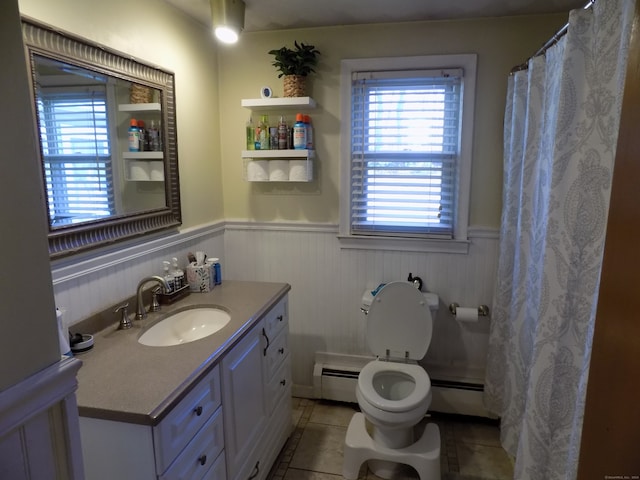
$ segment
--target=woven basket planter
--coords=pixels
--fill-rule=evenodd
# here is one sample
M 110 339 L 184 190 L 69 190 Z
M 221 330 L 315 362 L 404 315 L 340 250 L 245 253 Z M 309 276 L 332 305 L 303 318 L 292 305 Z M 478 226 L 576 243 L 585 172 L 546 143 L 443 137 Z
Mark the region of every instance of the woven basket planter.
M 284 97 L 303 97 L 307 96 L 306 82 L 307 78 L 306 76 L 298 75 L 286 75 L 283 77 L 284 81 Z
M 133 83 L 130 88 L 130 103 L 134 104 L 143 103 L 151 103 L 153 96 L 152 88 Z

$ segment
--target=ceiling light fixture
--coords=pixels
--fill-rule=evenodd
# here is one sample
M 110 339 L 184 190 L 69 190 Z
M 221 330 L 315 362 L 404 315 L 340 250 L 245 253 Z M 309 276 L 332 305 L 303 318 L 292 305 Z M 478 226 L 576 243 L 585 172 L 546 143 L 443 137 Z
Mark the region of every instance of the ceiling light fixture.
M 236 43 L 240 33 L 244 27 L 245 4 L 243 0 L 211 0 L 211 7 L 214 33 L 217 38 L 224 43 Z

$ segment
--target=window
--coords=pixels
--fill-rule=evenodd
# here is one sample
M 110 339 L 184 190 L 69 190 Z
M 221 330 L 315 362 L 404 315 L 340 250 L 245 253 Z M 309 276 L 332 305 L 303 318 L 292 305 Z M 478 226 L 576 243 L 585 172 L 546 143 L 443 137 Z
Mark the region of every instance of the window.
M 341 239 L 377 240 L 377 249 L 381 239 L 390 239 L 387 243 L 404 240 L 402 249 L 406 249 L 406 240 L 418 241 L 431 240 L 438 241 L 441 249 L 443 240 L 466 240 L 470 159 L 470 139 L 475 73 L 475 55 L 443 56 L 396 59 L 343 60 L 342 79 L 344 129 L 349 130 L 343 137 L 349 145 L 343 145 L 343 186 L 341 212 Z
M 54 228 L 80 222 L 88 221 L 115 214 L 114 193 L 110 143 L 108 131 L 106 90 L 104 86 L 92 86 L 79 93 L 77 89 L 72 93 L 62 88 L 42 88 L 39 94 L 38 111 L 45 178 L 48 194 L 47 198 L 50 222 Z

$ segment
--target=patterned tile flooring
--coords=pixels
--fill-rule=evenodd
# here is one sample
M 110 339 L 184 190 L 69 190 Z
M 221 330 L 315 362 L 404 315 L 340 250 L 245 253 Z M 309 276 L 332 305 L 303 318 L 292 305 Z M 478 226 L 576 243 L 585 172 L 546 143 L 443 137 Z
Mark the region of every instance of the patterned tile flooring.
M 358 411 L 357 405 L 326 401 L 293 398 L 294 431 L 274 465 L 267 480 L 342 480 L 343 444 L 348 424 L 354 412 Z M 495 423 L 488 420 L 438 414 L 432 414 L 430 421 L 437 423 L 440 429 L 441 441 L 441 470 L 443 479 L 469 478 L 487 480 L 507 480 L 513 478 L 513 463 L 510 457 L 500 446 L 498 428 Z M 369 471 L 364 464 L 360 471 L 359 480 L 375 480 L 379 478 Z M 405 476 L 394 480 L 414 480 L 419 478 L 415 472 L 410 469 Z

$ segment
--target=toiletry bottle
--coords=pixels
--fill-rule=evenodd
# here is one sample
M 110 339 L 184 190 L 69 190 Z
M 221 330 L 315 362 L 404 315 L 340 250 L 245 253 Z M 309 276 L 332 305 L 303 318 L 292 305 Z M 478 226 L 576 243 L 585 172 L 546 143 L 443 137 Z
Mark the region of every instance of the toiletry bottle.
M 175 256 L 172 259 L 173 264 L 173 268 L 171 272 L 173 276 L 174 280 L 174 288 L 177 290 L 181 288 L 185 285 L 185 278 L 184 271 L 178 267 L 178 260 Z
M 150 151 L 159 151 L 161 150 L 159 129 L 155 121 L 156 120 L 151 120 L 151 123 L 147 133 L 149 148 Z
M 307 149 L 311 150 L 314 148 L 313 141 L 313 128 L 311 123 L 311 119 L 309 115 L 304 115 L 304 121 L 306 128 L 307 141 L 306 146 Z
M 255 128 L 253 124 L 252 118 L 250 117 L 246 125 L 246 146 L 247 150 L 255 150 Z
M 211 292 L 215 286 L 215 261 L 218 259 L 212 258 L 207 258 L 205 264 L 208 270 L 209 276 L 209 289 Z
M 209 261 L 213 262 L 214 272 L 214 281 L 215 285 L 219 285 L 222 283 L 222 279 L 221 266 L 219 262 L 219 258 L 213 258 Z
M 138 127 L 138 123 L 136 119 L 130 119 L 130 126 L 128 130 L 128 147 L 130 152 L 136 152 L 140 151 L 140 133 Z
M 270 140 L 269 135 L 269 122 L 268 115 L 262 115 L 260 122 L 260 136 L 259 134 L 260 149 L 265 150 L 270 149 L 269 140 Z
M 145 122 L 142 120 L 138 120 L 139 140 L 139 151 L 143 151 L 148 150 L 148 146 L 147 133 L 145 127 Z
M 303 114 L 298 113 L 296 116 L 296 121 L 293 128 L 293 149 L 307 149 L 307 144 L 306 127 L 303 120 L 304 119 Z
M 61 355 L 69 357 L 73 356 L 70 346 L 69 337 L 69 333 L 68 329 L 64 327 L 64 323 L 63 316 L 62 312 L 56 307 L 56 314 L 58 326 L 59 339 L 59 343 Z
M 269 135 L 270 149 L 274 149 L 276 150 L 279 148 L 278 145 L 279 140 L 278 127 L 270 127 L 269 130 Z
M 164 262 L 163 260 L 163 267 L 164 271 L 163 278 L 164 278 L 166 283 L 167 283 L 168 289 L 165 293 L 171 293 L 175 290 L 175 286 L 174 277 L 169 271 L 170 262 L 165 260 Z
M 287 144 L 288 128 L 285 120 L 282 115 L 279 120 L 278 127 L 278 143 L 277 148 L 282 150 L 283 149 L 287 149 Z

